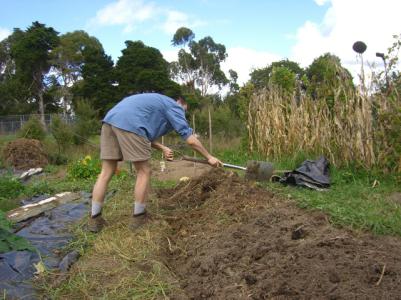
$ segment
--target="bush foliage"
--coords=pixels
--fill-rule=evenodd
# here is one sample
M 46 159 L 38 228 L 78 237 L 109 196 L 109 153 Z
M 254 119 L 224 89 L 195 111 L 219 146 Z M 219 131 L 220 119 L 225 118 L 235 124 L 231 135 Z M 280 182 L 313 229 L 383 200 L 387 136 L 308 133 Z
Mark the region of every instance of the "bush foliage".
M 72 144 L 73 138 L 73 132 L 68 124 L 62 120 L 59 116 L 56 115 L 52 117 L 52 121 L 50 125 L 50 131 L 56 142 L 58 146 L 58 153 L 60 154 L 62 149 L 66 149 Z
M 30 119 L 25 123 L 24 123 L 20 130 L 19 129 L 17 136 L 23 138 L 34 139 L 43 141 L 46 136 L 46 132 L 44 127 L 43 125 L 37 116 L 34 115 L 30 117 Z
M 92 158 L 91 156 L 87 155 L 85 158 L 81 159 L 70 164 L 67 171 L 69 177 L 76 180 L 81 179 L 93 179 L 97 177 L 101 170 L 101 161 L 98 159 Z

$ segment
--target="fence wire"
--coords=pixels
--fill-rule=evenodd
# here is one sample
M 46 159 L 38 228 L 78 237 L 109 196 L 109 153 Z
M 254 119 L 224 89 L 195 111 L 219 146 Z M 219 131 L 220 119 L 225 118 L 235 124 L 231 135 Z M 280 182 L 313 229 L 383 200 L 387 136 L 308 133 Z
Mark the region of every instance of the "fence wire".
M 31 117 L 35 116 L 40 119 L 40 114 L 30 114 L 28 115 L 16 115 L 0 116 L 0 135 L 4 135 L 15 134 Z M 47 129 L 51 123 L 54 116 L 58 116 L 67 123 L 71 125 L 74 121 L 74 118 L 72 116 L 63 114 L 44 114 L 45 122 Z

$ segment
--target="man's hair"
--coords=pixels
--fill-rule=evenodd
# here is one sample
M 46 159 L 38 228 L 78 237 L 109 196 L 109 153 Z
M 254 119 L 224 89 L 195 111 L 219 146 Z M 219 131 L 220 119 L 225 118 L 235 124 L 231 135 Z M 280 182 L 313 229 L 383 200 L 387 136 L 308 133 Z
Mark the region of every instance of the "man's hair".
M 185 98 L 182 96 L 180 96 L 176 98 L 176 102 L 180 102 L 186 106 L 186 109 L 190 108 L 189 107 L 189 105 Z

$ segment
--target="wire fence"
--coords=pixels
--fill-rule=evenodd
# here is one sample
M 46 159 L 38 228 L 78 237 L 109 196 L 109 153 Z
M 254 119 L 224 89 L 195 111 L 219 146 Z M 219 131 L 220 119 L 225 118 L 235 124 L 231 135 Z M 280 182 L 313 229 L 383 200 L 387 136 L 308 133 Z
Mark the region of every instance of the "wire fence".
M 0 135 L 6 135 L 15 134 L 31 117 L 35 116 L 40 119 L 40 115 L 36 114 L 30 114 L 28 115 L 16 115 L 0 116 Z M 51 123 L 54 116 L 58 116 L 63 119 L 66 123 L 71 124 L 74 122 L 74 118 L 70 115 L 58 114 L 44 114 L 45 122 L 47 129 Z

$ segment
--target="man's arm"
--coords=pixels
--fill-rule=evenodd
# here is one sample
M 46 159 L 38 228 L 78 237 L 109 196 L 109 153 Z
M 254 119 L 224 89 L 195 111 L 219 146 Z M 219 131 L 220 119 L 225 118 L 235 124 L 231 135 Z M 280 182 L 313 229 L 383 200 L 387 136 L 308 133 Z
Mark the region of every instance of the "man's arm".
M 211 166 L 218 167 L 222 166 L 222 162 L 218 159 L 210 154 L 202 144 L 196 137 L 196 136 L 192 134 L 188 137 L 186 141 L 189 146 L 203 156 L 208 160 L 208 162 Z
M 164 156 L 167 160 L 172 161 L 174 157 L 173 155 L 173 151 L 169 148 L 158 142 L 154 141 L 155 142 L 151 142 L 151 147 L 158 150 L 162 151 Z

